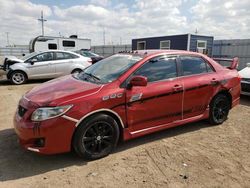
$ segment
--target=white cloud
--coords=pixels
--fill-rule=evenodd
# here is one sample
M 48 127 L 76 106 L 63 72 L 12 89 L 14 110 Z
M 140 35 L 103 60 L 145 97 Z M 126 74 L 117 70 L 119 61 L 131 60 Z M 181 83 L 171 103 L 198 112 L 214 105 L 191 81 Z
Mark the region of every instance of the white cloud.
M 45 24 L 45 35 L 58 36 L 59 31 L 63 36 L 68 36 L 72 34 L 77 34 L 81 37 L 92 39 L 92 44 L 103 44 L 103 29 L 105 29 L 106 37 L 106 43 L 119 43 L 121 36 L 123 43 L 131 43 L 132 38 L 152 36 L 160 36 L 172 34 L 193 33 L 197 27 L 199 34 L 213 35 L 217 38 L 250 38 L 250 18 L 248 11 L 250 8 L 250 0 L 244 0 L 239 1 L 233 0 L 223 0 L 219 2 L 214 0 L 199 0 L 191 7 L 184 7 L 188 4 L 188 0 L 135 0 L 133 4 L 129 5 L 123 3 L 115 4 L 108 0 L 101 1 L 91 0 L 89 4 L 81 4 L 64 8 L 57 6 L 51 7 L 44 5 L 31 3 L 29 0 L 10 1 L 0 1 L 0 44 L 6 44 L 6 36 L 5 32 L 10 32 L 10 42 L 17 44 L 28 44 L 29 40 L 41 33 L 41 27 L 37 19 L 40 15 L 40 11 L 43 10 L 45 16 L 48 20 Z
M 195 15 L 194 19 L 194 24 L 202 34 L 207 34 L 214 35 L 218 38 L 250 38 L 250 15 L 249 17 L 250 1 L 248 0 L 240 0 L 242 1 L 234 0 L 229 1 L 227 0 L 221 0 L 218 4 L 218 1 L 214 0 L 200 0 L 192 9 L 193 16 Z
M 105 7 L 111 5 L 111 4 L 110 0 L 91 0 L 90 3 L 91 4 L 92 4 Z
M 0 1 L 0 44 L 5 44 L 6 46 L 6 32 L 9 32 L 9 40 L 11 45 L 14 44 L 27 44 L 32 36 L 37 36 L 40 32 L 40 26 L 38 21 L 37 18 L 40 17 L 41 11 L 42 9 L 46 16 L 51 16 L 52 12 L 51 8 L 45 5 L 41 5 L 35 4 L 32 3 L 27 0 L 21 0 L 17 1 L 13 0 L 10 0 L 6 1 Z

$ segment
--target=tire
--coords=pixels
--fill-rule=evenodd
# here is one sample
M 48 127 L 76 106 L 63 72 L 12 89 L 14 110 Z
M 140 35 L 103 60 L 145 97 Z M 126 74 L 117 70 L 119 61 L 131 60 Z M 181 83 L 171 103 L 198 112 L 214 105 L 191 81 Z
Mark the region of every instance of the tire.
M 75 69 L 70 73 L 73 74 L 78 74 L 83 71 L 80 69 Z
M 21 71 L 15 71 L 11 73 L 10 76 L 10 80 L 12 84 L 19 85 L 23 84 L 27 81 L 27 77 L 25 73 Z
M 210 109 L 209 120 L 210 124 L 214 125 L 218 125 L 221 124 L 227 119 L 230 108 L 230 101 L 226 95 L 222 94 L 217 94 L 213 99 L 210 104 Z
M 110 154 L 116 146 L 118 142 L 119 138 L 119 127 L 117 123 L 113 118 L 108 115 L 104 114 L 98 114 L 92 116 L 82 123 L 79 126 L 76 131 L 74 135 L 73 142 L 73 146 L 76 153 L 81 157 L 89 160 L 93 160 L 101 158 L 106 156 Z

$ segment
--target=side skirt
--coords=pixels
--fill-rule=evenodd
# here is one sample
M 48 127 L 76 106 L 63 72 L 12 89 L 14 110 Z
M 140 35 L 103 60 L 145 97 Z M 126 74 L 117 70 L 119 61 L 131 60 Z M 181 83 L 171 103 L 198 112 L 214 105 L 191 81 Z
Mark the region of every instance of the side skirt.
M 189 123 L 201 120 L 206 119 L 209 117 L 209 108 L 207 108 L 203 114 L 197 116 L 182 120 L 175 121 L 167 124 L 164 124 L 156 126 L 143 129 L 135 131 L 130 131 L 129 128 L 125 128 L 123 134 L 123 136 L 124 140 L 128 140 L 131 139 L 145 135 L 149 134 L 166 129 Z

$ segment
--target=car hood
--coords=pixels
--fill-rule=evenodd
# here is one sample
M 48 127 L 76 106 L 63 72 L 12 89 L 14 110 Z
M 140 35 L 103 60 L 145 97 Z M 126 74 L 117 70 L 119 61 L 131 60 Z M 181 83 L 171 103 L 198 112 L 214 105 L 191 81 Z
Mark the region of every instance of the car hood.
M 20 63 L 24 62 L 24 61 L 14 56 L 7 56 L 6 59 L 7 57 L 7 61 L 15 62 Z
M 91 95 L 99 91 L 102 87 L 102 85 L 99 85 L 84 81 L 78 80 L 72 77 L 72 75 L 68 75 L 68 76 L 61 77 L 57 79 L 52 80 L 33 88 L 32 90 L 25 94 L 25 97 L 29 100 L 35 103 L 40 106 L 56 106 L 61 103 L 66 103 L 66 102 L 78 97 L 82 97 Z
M 240 71 L 239 70 L 239 75 L 243 78 L 250 78 L 250 67 L 247 67 L 245 68 Z

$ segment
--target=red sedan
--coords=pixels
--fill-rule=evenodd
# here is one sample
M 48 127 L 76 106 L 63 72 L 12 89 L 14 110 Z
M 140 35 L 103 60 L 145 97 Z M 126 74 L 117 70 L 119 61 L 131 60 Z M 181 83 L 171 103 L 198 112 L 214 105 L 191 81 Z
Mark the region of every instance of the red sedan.
M 239 103 L 240 95 L 240 77 L 235 69 L 238 62 L 234 59 L 231 66 L 227 68 L 223 67 L 207 56 L 198 53 L 182 51 L 167 51 L 157 50 L 155 51 L 138 51 L 131 53 L 120 53 L 105 59 L 89 67 L 77 75 L 71 75 L 53 80 L 34 88 L 23 96 L 19 103 L 14 120 L 15 131 L 19 137 L 21 145 L 32 151 L 44 154 L 52 154 L 66 152 L 73 150 L 81 156 L 88 159 L 97 159 L 110 154 L 120 140 L 127 140 L 157 131 L 176 126 L 208 118 L 211 124 L 221 124 L 226 120 L 230 109 Z

